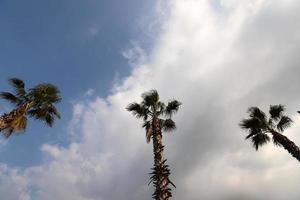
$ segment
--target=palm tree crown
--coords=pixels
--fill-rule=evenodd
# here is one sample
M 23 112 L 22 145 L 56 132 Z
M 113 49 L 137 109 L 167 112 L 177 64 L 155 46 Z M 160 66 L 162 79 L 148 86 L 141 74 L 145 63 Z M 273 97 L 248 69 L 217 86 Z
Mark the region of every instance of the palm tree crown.
M 24 81 L 20 79 L 16 78 L 10 78 L 9 82 L 13 89 L 13 92 L 0 92 L 0 98 L 1 98 L 15 105 L 16 109 L 10 113 L 2 115 L 2 119 L 9 116 L 9 114 L 13 114 L 13 112 L 19 111 L 23 109 L 24 113 L 21 115 L 15 115 L 15 118 L 11 118 L 8 125 L 1 130 L 5 130 L 5 134 L 8 138 L 13 132 L 23 131 L 27 128 L 27 115 L 35 119 L 40 120 L 46 123 L 50 127 L 53 125 L 55 118 L 60 118 L 60 114 L 54 105 L 61 101 L 60 91 L 56 86 L 47 83 L 39 84 L 32 88 L 26 91 Z
M 156 90 L 152 90 L 150 91 L 142 94 L 143 101 L 140 104 L 135 102 L 128 105 L 126 109 L 131 112 L 132 112 L 132 114 L 138 118 L 142 118 L 144 122 L 143 127 L 146 131 L 146 140 L 148 144 L 151 140 L 151 136 L 153 135 L 153 130 L 151 125 L 152 123 L 152 119 L 155 118 L 159 118 L 160 123 L 160 127 L 161 127 L 163 131 L 167 131 L 168 132 L 173 130 L 176 129 L 176 125 L 174 121 L 171 119 L 172 115 L 176 113 L 178 110 L 181 104 L 179 101 L 175 100 L 170 100 L 166 106 L 163 102 L 159 101 L 159 95 L 157 91 Z M 165 119 L 162 118 L 165 117 Z
M 257 107 L 253 107 L 249 108 L 248 112 L 250 117 L 241 121 L 240 126 L 243 129 L 248 130 L 248 134 L 245 139 L 251 139 L 254 147 L 255 147 L 257 151 L 259 147 L 262 146 L 270 141 L 270 136 L 267 134 L 269 133 L 273 134 L 272 140 L 274 144 L 280 146 L 282 145 L 278 137 L 274 137 L 274 132 L 281 133 L 287 128 L 291 126 L 292 120 L 288 116 L 284 115 L 285 109 L 283 105 L 279 104 L 280 105 L 271 105 L 269 111 L 269 117 L 265 116 L 267 115 Z

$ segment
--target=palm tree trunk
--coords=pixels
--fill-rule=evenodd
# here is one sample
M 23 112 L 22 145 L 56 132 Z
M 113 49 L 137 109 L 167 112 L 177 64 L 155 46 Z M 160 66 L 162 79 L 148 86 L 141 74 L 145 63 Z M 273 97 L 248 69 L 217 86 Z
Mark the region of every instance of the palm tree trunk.
M 300 161 L 300 149 L 294 142 L 290 140 L 285 136 L 273 130 L 272 129 L 271 133 L 274 139 L 275 140 L 281 145 L 295 158 L 299 161 Z
M 5 113 L 1 116 L 0 117 L 0 131 L 1 131 L 11 126 L 9 125 L 17 118 L 24 115 L 27 111 L 30 103 L 26 103 L 14 109 L 11 112 L 7 113 L 9 114 Z
M 153 194 L 153 199 L 158 200 L 167 200 L 172 196 L 171 191 L 171 190 L 168 186 L 168 185 L 173 183 L 169 180 L 170 170 L 168 169 L 168 165 L 165 164 L 166 160 L 163 156 L 164 147 L 162 143 L 162 134 L 161 130 L 160 121 L 156 116 L 153 120 L 152 124 L 154 132 L 153 133 L 152 137 L 153 143 L 154 163 L 154 167 L 152 168 L 153 172 L 150 174 L 152 175 L 151 180 L 152 181 L 155 188 L 155 192 Z

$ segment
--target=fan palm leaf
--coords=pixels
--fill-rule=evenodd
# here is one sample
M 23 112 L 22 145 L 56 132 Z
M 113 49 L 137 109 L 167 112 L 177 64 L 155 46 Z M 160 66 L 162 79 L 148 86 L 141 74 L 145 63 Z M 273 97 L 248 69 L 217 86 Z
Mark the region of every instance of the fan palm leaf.
M 180 102 L 176 100 L 173 100 L 169 102 L 168 103 L 166 107 L 165 112 L 166 115 L 171 117 L 171 116 L 177 112 L 181 104 Z
M 162 127 L 163 130 L 167 132 L 168 132 L 172 131 L 176 129 L 176 125 L 174 121 L 171 119 L 165 119 L 167 120 L 163 120 Z
M 271 119 L 275 121 L 278 121 L 282 115 L 285 110 L 284 106 L 280 104 L 278 105 L 271 105 L 269 110 L 270 116 Z
M 146 92 L 142 94 L 143 102 L 146 106 L 152 106 L 156 105 L 156 104 L 159 100 L 159 95 L 157 91 L 156 90 L 152 90 L 148 92 Z
M 24 81 L 18 78 L 13 78 L 9 79 L 10 86 L 11 85 L 14 89 L 18 97 L 24 97 L 26 93 L 25 89 L 25 85 Z
M 292 119 L 287 116 L 282 116 L 280 119 L 280 120 L 277 125 L 277 129 L 281 132 L 283 132 L 286 128 L 290 127 L 293 121 L 292 120 Z
M 0 94 L 0 98 L 6 100 L 11 103 L 17 105 L 21 103 L 21 99 L 16 96 L 13 94 L 9 92 L 1 92 Z
M 55 86 L 54 85 L 45 83 L 46 84 L 40 84 L 29 90 L 28 97 L 30 99 L 36 104 L 39 105 L 47 103 L 57 103 L 61 101 L 61 98 L 59 89 Z
M 251 138 L 253 145 L 254 146 L 257 151 L 259 147 L 262 146 L 270 141 L 270 137 L 266 134 L 262 133 L 258 134 L 256 134 Z
M 148 113 L 149 112 L 147 108 L 141 104 L 139 104 L 135 102 L 130 104 L 126 107 L 127 111 L 128 111 L 132 113 L 135 117 L 140 118 L 146 117 Z

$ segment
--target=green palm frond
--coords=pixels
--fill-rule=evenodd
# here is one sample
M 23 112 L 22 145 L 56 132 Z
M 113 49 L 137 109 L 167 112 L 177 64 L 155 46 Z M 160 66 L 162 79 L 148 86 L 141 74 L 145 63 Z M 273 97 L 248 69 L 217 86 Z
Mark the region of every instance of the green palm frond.
M 48 125 L 51 127 L 52 126 L 55 119 L 56 118 L 60 119 L 61 118 L 60 114 L 55 107 L 51 104 L 43 107 L 33 108 L 28 111 L 27 114 L 35 119 L 43 121 Z
M 9 92 L 1 92 L 0 94 L 0 98 L 6 100 L 11 103 L 16 105 L 20 104 L 21 100 L 20 98 Z
M 167 119 L 163 121 L 162 126 L 163 131 L 167 131 L 168 132 L 176 129 L 176 125 L 174 121 L 171 119 Z
M 30 109 L 28 112 L 27 110 L 27 114 L 31 117 L 35 119 L 39 119 L 44 117 L 47 113 L 47 110 L 39 108 L 34 108 Z
M 60 102 L 62 98 L 61 98 L 59 89 L 55 86 L 51 84 L 46 83 L 44 84 L 40 84 L 29 90 L 28 97 L 31 101 L 32 101 L 37 105 L 41 105 L 45 103 L 56 103 Z
M 61 119 L 61 115 L 57 109 L 56 107 L 51 104 L 50 106 L 49 104 L 48 112 L 53 115 L 57 117 L 59 119 Z
M 26 94 L 25 88 L 25 84 L 24 81 L 18 78 L 11 78 L 8 80 L 10 84 L 15 90 L 17 96 L 20 97 L 24 97 Z
M 259 147 L 262 146 L 270 141 L 270 137 L 266 134 L 262 133 L 261 134 L 257 134 L 252 137 L 251 137 L 253 145 L 254 146 L 257 151 Z
M 157 91 L 156 90 L 152 90 L 148 92 L 146 92 L 142 94 L 143 102 L 146 106 L 154 106 L 159 100 L 159 95 Z
M 54 105 L 55 104 L 61 101 L 61 99 L 60 92 L 57 87 L 51 84 L 40 84 L 29 90 L 28 97 L 33 104 L 31 108 L 27 113 L 32 117 L 36 119 L 40 120 L 44 122 L 49 126 L 52 127 L 54 122 L 55 118 L 61 118 L 60 114 Z
M 291 126 L 293 121 L 292 120 L 292 119 L 287 116 L 282 116 L 280 119 L 280 120 L 277 125 L 277 128 L 280 132 L 285 131 L 283 130 Z
M 280 105 L 271 105 L 270 108 L 269 112 L 272 120 L 277 121 L 279 120 L 283 113 L 285 109 L 283 105 L 279 104 Z
M 155 132 L 151 124 L 158 121 L 155 120 L 159 120 L 160 130 L 158 134 L 161 134 L 162 131 L 171 131 L 175 129 L 176 127 L 175 122 L 171 119 L 170 115 L 167 120 L 166 117 L 166 109 L 167 107 L 163 102 L 159 101 L 159 95 L 157 91 L 155 90 L 151 90 L 151 91 L 143 93 L 142 96 L 143 99 L 141 103 L 136 103 L 136 102 L 129 104 L 126 108 L 126 110 L 132 113 L 135 117 L 139 118 L 143 118 L 144 124 L 143 123 L 143 128 L 145 128 L 146 132 L 146 137 L 147 143 L 149 143 L 152 137 Z M 174 100 L 170 102 L 169 103 L 169 113 L 175 113 L 178 109 L 181 104 L 181 103 L 175 100 Z
M 180 106 L 181 105 L 182 105 L 179 101 L 175 100 L 173 100 L 169 102 L 168 103 L 166 107 L 165 112 L 166 115 L 171 117 L 171 116 L 177 112 Z
M 28 115 L 33 118 L 37 120 L 39 120 L 46 123 L 48 126 L 52 127 L 54 123 L 55 117 L 58 118 L 60 117 L 58 117 L 54 114 L 45 109 L 38 108 L 36 109 L 32 109 L 27 112 Z
M 42 120 L 46 122 L 45 123 L 50 127 L 52 127 L 54 123 L 55 118 L 54 117 L 53 115 L 49 114 L 48 113 L 45 117 L 45 120 Z

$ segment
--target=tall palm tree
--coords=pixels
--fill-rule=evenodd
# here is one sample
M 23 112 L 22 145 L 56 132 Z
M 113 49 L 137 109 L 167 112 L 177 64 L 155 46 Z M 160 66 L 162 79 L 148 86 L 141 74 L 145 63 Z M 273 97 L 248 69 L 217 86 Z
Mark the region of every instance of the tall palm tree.
M 25 83 L 20 79 L 16 78 L 12 78 L 8 80 L 15 92 L 0 92 L 0 98 L 4 99 L 13 104 L 14 104 L 15 108 L 11 112 L 3 114 L 0 118 L 0 132 L 1 130 L 6 138 L 10 137 L 13 133 L 16 134 L 25 131 L 27 124 L 27 116 L 31 117 L 38 120 L 44 121 L 47 125 L 51 127 L 53 125 L 55 118 L 60 118 L 60 114 L 54 105 L 55 104 L 61 101 L 60 92 L 56 86 L 47 83 L 39 84 L 32 88 L 26 91 L 25 87 Z
M 271 105 L 269 111 L 269 117 L 265 116 L 267 115 L 257 107 L 253 107 L 249 108 L 248 112 L 249 114 L 249 118 L 241 120 L 240 127 L 248 131 L 248 136 L 247 134 L 246 139 L 251 139 L 254 147 L 255 147 L 257 151 L 259 147 L 262 146 L 270 141 L 270 136 L 272 136 L 273 143 L 277 146 L 283 147 L 294 157 L 300 162 L 300 150 L 297 145 L 282 134 L 285 129 L 291 126 L 292 120 L 288 116 L 284 115 L 284 110 L 285 110 L 284 106 L 279 104 L 280 105 Z
M 169 179 L 170 171 L 169 167 L 166 163 L 166 160 L 163 155 L 164 147 L 162 140 L 162 131 L 173 131 L 176 127 L 175 122 L 171 119 L 172 115 L 177 112 L 181 103 L 176 100 L 169 101 L 167 105 L 160 101 L 159 100 L 159 95 L 156 90 L 152 90 L 143 94 L 142 95 L 143 100 L 140 104 L 135 102 L 128 105 L 127 110 L 131 112 L 135 117 L 143 119 L 144 123 L 142 127 L 145 128 L 146 134 L 146 140 L 148 144 L 152 138 L 153 144 L 154 164 L 151 175 L 150 182 L 154 182 L 153 183 L 155 190 L 152 197 L 157 200 L 168 200 L 171 196 L 172 198 L 171 189 L 168 184 L 175 186 Z

